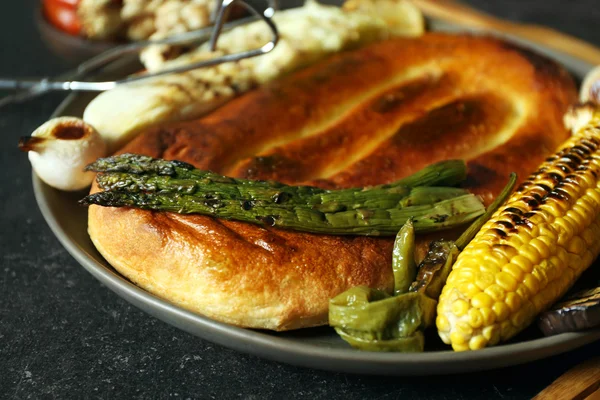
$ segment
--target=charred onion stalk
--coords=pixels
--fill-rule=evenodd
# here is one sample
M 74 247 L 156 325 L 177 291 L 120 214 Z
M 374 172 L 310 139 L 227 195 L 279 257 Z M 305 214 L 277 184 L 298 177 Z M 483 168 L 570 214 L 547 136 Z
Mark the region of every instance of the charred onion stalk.
M 236 179 L 194 169 L 191 165 L 176 161 L 159 160 L 137 155 L 122 155 L 99 160 L 89 166 L 88 170 L 105 173 L 97 177 L 99 184 L 105 191 L 90 195 L 79 202 L 84 205 L 98 205 L 112 207 L 131 207 L 159 211 L 167 211 L 187 214 L 194 213 L 270 226 L 317 233 L 364 235 L 395 235 L 406 220 L 412 218 L 416 231 L 432 231 L 464 224 L 482 214 L 485 208 L 477 197 L 461 189 L 446 187 L 419 187 L 423 185 L 456 184 L 466 175 L 466 168 L 463 161 L 450 161 L 432 165 L 412 176 L 391 184 L 371 187 L 337 190 L 328 190 L 307 186 L 291 186 L 276 182 Z

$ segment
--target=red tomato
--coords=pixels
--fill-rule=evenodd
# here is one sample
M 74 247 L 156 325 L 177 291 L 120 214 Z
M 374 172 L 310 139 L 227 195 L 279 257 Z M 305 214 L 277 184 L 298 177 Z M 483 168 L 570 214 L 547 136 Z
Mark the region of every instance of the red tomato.
M 81 25 L 76 12 L 76 7 L 79 0 L 42 0 L 44 14 L 47 20 L 59 29 L 73 35 L 79 35 L 81 29 Z

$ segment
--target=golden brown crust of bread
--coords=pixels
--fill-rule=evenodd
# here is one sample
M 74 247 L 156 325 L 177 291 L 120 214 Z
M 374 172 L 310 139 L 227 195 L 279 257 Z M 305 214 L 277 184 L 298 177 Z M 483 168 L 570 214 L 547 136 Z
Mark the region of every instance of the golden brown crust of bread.
M 467 158 L 470 170 L 466 186 L 489 202 L 505 183 L 509 172 L 516 171 L 523 178 L 568 136 L 561 119 L 569 104 L 577 100 L 576 88 L 567 73 L 548 60 L 495 39 L 470 36 L 428 34 L 418 39 L 395 39 L 332 57 L 327 61 L 242 96 L 200 120 L 151 129 L 121 150 L 189 162 L 200 168 L 243 177 L 278 180 L 289 183 L 310 183 L 326 187 L 346 187 L 378 184 L 397 180 L 435 161 L 453 158 Z M 212 218 L 92 206 L 89 213 L 89 233 L 100 252 L 120 272 L 140 286 L 183 307 L 215 319 L 241 326 L 282 330 L 326 324 L 328 299 L 348 288 L 359 284 L 390 290 L 392 286 L 391 257 L 392 239 L 317 235 L 265 228 L 237 222 L 219 221 Z

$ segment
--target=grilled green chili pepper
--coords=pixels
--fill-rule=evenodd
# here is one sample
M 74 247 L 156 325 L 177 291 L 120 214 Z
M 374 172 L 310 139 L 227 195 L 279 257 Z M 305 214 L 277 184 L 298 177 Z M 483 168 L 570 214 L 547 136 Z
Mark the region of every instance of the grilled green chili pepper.
M 394 295 L 401 294 L 407 292 L 411 284 L 416 277 L 417 271 L 417 267 L 414 259 L 415 243 L 415 236 L 414 227 L 410 218 L 399 232 L 395 240 L 392 256 L 392 266 L 395 284 L 394 287 Z
M 460 252 L 510 194 L 516 182 L 516 174 L 511 174 L 508 184 L 484 214 L 473 223 L 461 236 L 457 241 L 440 240 L 432 242 L 424 260 L 420 263 L 416 279 L 408 288 L 407 280 L 415 276 L 412 255 L 414 251 L 414 239 L 410 220 L 401 228 L 394 245 L 392 261 L 395 284 L 394 297 L 381 290 L 364 287 L 351 288 L 330 300 L 329 321 L 341 338 L 357 349 L 371 351 L 385 351 L 418 352 L 424 349 L 423 329 L 433 325 L 438 298 L 455 261 Z

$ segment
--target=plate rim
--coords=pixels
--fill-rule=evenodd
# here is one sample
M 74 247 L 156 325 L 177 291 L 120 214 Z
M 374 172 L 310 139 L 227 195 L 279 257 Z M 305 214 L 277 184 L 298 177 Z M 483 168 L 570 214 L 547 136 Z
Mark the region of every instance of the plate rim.
M 497 346 L 470 352 L 455 352 L 451 350 L 416 353 L 390 353 L 362 352 L 349 347 L 345 349 L 331 348 L 304 343 L 255 330 L 238 327 L 219 322 L 179 307 L 135 285 L 117 272 L 106 267 L 92 255 L 83 250 L 76 240 L 72 239 L 53 211 L 47 193 L 54 190 L 39 179 L 36 174 L 32 172 L 32 181 L 35 199 L 46 222 L 61 244 L 73 258 L 99 281 L 129 303 L 160 320 L 201 338 L 238 351 L 284 363 L 330 371 L 376 375 L 427 376 L 485 370 L 516 365 L 560 354 L 588 344 L 600 339 L 600 329 L 564 334 Z M 582 78 L 582 71 L 587 63 L 578 60 L 569 68 L 572 57 L 547 49 L 544 53 L 571 71 L 575 77 Z M 63 115 L 66 109 L 78 99 L 79 95 L 73 92 L 64 99 L 52 114 L 52 118 Z M 518 38 L 517 42 L 539 49 L 540 47 Z M 492 30 L 484 33 L 495 34 Z

